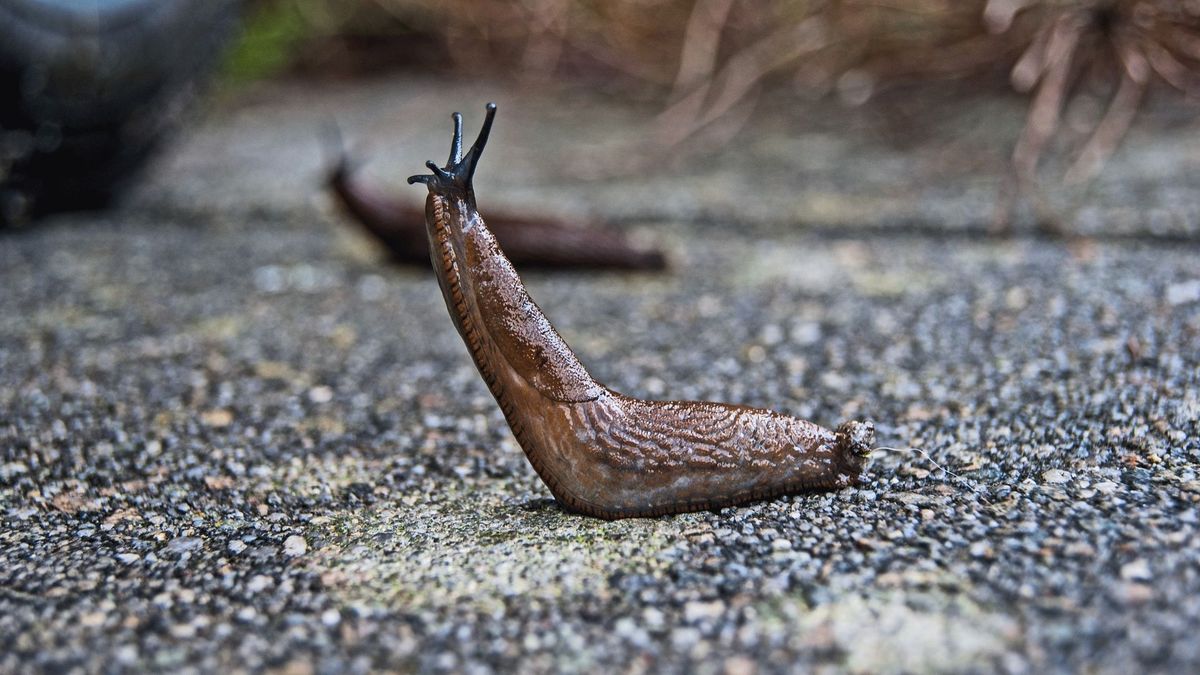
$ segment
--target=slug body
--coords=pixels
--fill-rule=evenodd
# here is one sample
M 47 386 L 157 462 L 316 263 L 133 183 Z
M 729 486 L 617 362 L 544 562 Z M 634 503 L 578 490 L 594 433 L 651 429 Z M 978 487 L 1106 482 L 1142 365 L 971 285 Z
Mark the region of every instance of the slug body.
M 490 227 L 503 246 L 511 262 L 523 268 L 565 269 L 661 270 L 666 267 L 665 256 L 659 251 L 633 247 L 620 232 L 582 223 L 570 223 L 548 218 L 519 217 L 492 213 Z M 342 208 L 369 233 L 386 246 L 395 262 L 426 265 L 429 252 L 422 211 L 352 177 L 349 162 L 343 157 L 328 174 L 327 184 Z
M 710 402 L 638 400 L 607 389 L 592 378 L 528 294 L 513 267 L 477 211 L 471 180 L 494 118 L 495 105 L 491 103 L 480 136 L 464 157 L 461 151 L 462 116 L 455 114 L 455 135 L 449 162 L 445 170 L 427 162 L 434 174 L 409 177 L 409 182 L 427 184 L 426 223 L 433 264 L 453 321 L 527 457 L 556 499 L 568 510 L 607 519 L 657 515 L 719 508 L 784 494 L 843 487 L 857 482 L 873 443 L 873 426 L 868 422 L 844 422 L 837 431 L 768 410 Z

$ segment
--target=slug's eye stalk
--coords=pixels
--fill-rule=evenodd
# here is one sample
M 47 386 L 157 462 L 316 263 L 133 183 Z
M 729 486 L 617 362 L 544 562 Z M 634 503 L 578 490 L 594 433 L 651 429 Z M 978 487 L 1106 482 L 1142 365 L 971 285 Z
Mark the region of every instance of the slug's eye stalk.
M 460 112 L 455 112 L 451 114 L 454 122 L 454 131 L 449 159 L 446 166 L 454 166 L 462 161 L 462 146 L 463 116 Z M 491 103 L 490 110 L 494 111 L 495 105 Z
M 487 103 L 485 120 L 477 138 L 464 156 L 462 150 L 463 119 L 461 113 L 453 113 L 454 130 L 449 159 L 445 168 L 440 168 L 431 159 L 425 164 L 433 173 L 428 175 L 415 175 L 408 178 L 408 184 L 423 183 L 427 185 L 431 193 L 446 196 L 458 196 L 466 198 L 470 204 L 475 205 L 472 181 L 477 164 L 488 139 L 495 115 L 496 103 Z

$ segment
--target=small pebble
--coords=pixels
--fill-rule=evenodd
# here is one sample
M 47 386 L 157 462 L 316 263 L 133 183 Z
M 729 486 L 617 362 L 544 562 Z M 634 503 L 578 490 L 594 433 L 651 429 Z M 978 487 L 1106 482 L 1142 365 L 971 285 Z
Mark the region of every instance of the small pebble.
M 969 552 L 972 557 L 979 558 L 991 558 L 994 554 L 991 544 L 987 542 L 975 542 L 969 547 Z
M 1120 575 L 1122 579 L 1129 581 L 1148 581 L 1153 578 L 1149 564 L 1145 559 L 1137 559 L 1121 566 Z
M 283 545 L 283 550 L 284 554 L 290 557 L 295 557 L 305 554 L 307 550 L 307 543 L 303 536 L 293 535 L 286 538 Z
M 1072 480 L 1072 476 L 1069 472 L 1058 469 L 1051 469 L 1043 472 L 1042 477 L 1046 483 L 1058 485 L 1067 483 Z
M 684 609 L 684 620 L 689 623 L 694 623 L 701 620 L 714 620 L 720 617 L 725 611 L 725 603 L 721 601 L 715 601 L 711 602 L 690 602 L 685 604 Z
M 203 543 L 201 539 L 194 537 L 181 537 L 170 540 L 166 547 L 167 551 L 172 553 L 181 554 L 194 552 L 202 547 Z

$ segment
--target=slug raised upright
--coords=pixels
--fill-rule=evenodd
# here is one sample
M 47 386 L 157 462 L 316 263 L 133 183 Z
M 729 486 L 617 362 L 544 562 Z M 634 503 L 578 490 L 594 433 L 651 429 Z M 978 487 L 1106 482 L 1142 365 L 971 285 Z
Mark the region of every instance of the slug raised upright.
M 805 420 L 762 409 L 713 402 L 647 401 L 625 396 L 596 383 L 534 302 L 477 210 L 472 178 L 492 126 L 497 106 L 488 103 L 486 119 L 476 141 L 464 156 L 462 149 L 462 115 L 454 113 L 454 135 L 447 167 L 425 162 L 433 174 L 412 176 L 407 181 L 427 184 L 426 221 L 432 260 L 450 315 L 530 463 L 565 509 L 605 519 L 659 515 L 719 508 L 790 493 L 848 486 L 857 483 L 873 444 L 874 432 L 871 422 L 845 421 L 835 432 Z

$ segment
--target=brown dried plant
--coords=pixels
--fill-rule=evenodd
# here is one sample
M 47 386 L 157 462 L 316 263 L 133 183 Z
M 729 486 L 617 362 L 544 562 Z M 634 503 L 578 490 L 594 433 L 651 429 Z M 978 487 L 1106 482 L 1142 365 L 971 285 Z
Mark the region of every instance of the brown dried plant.
M 1033 95 L 1025 125 L 1013 151 L 1013 168 L 1020 187 L 1040 204 L 1037 176 L 1040 160 L 1059 127 L 1063 109 L 1082 80 L 1109 81 L 1112 93 L 1103 116 L 1096 122 L 1062 178 L 1066 185 L 1085 184 L 1094 178 L 1127 132 L 1149 86 L 1158 80 L 1190 96 L 1200 91 L 1200 0 L 985 0 L 978 2 L 839 0 L 816 6 L 802 22 L 783 24 L 719 63 L 715 58 L 725 18 L 733 11 L 737 0 L 697 0 L 683 38 L 673 104 L 659 117 L 660 137 L 676 144 L 734 109 L 759 81 L 782 69 L 809 68 L 803 75 L 808 84 L 836 89 L 847 103 L 866 101 L 875 82 L 977 74 L 999 63 L 1012 63 L 1010 78 L 1015 90 Z
M 1172 0 L 1137 0 L 1083 1 L 1035 4 L 1026 0 L 989 0 L 984 17 L 993 32 L 1005 33 L 1022 11 L 1039 13 L 1037 30 L 1011 71 L 1011 83 L 1020 92 L 1032 92 L 1033 97 L 1024 129 L 1013 153 L 1014 170 L 1022 181 L 1035 181 L 1039 160 L 1048 142 L 1059 127 L 1062 111 L 1071 91 L 1083 77 L 1109 74 L 1117 81 L 1106 110 L 1064 176 L 1066 183 L 1082 183 L 1092 179 L 1119 143 L 1134 118 L 1147 89 L 1156 78 L 1188 95 L 1200 91 L 1197 73 L 1200 66 L 1200 2 Z
M 362 4 L 384 12 L 413 32 L 432 36 L 443 44 L 442 60 L 463 71 L 499 70 L 533 82 L 565 76 L 624 82 L 628 90 L 665 103 L 655 121 L 654 136 L 666 148 L 694 148 L 701 137 L 720 143 L 738 131 L 766 87 L 834 94 L 850 105 L 866 102 L 879 87 L 900 81 L 971 77 L 1009 68 L 1012 87 L 1031 96 L 1026 122 L 1013 151 L 1013 173 L 1022 193 L 1039 192 L 1038 170 L 1059 130 L 1064 110 L 1083 84 L 1109 91 L 1107 105 L 1076 152 L 1066 151 L 1065 186 L 1088 183 L 1123 139 L 1150 86 L 1159 81 L 1190 95 L 1200 90 L 1200 0 L 797 0 L 766 2 L 755 0 L 451 0 L 365 0 Z M 295 2 L 330 3 L 335 0 L 291 0 Z M 361 25 L 379 25 L 369 17 Z

